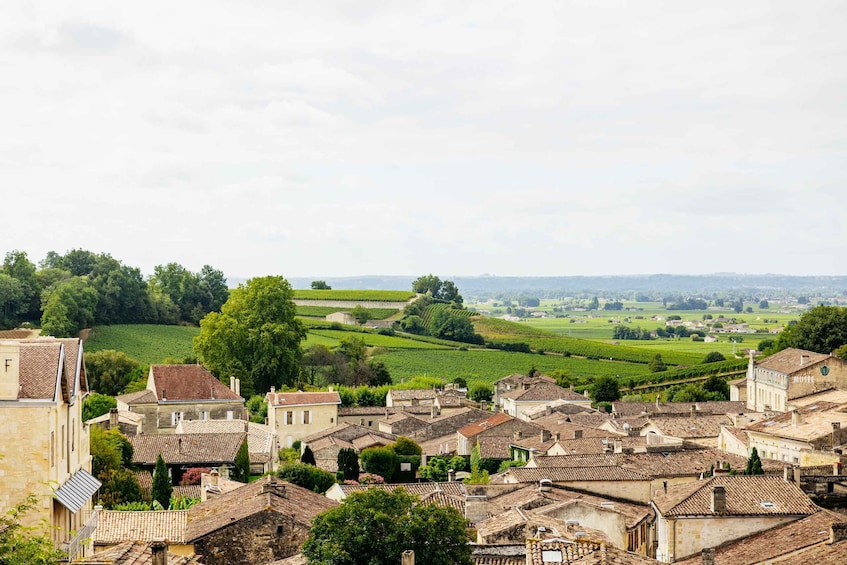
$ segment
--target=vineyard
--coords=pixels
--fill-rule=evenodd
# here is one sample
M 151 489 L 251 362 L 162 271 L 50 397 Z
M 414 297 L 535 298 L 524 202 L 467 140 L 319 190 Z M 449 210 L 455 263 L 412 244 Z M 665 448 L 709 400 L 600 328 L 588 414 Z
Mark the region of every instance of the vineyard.
M 92 352 L 107 349 L 112 349 L 123 352 L 143 364 L 151 364 L 160 363 L 169 358 L 181 360 L 194 356 L 192 341 L 194 336 L 199 335 L 199 328 L 186 326 L 160 325 L 114 325 L 110 326 L 97 326 L 90 333 L 84 344 L 85 352 Z
M 638 348 L 554 335 L 548 332 L 525 325 L 494 318 L 477 317 L 473 319 L 475 330 L 483 336 L 487 342 L 516 343 L 525 343 L 533 349 L 559 353 L 565 355 L 574 355 L 591 359 L 599 359 L 621 361 L 632 363 L 648 363 L 657 352 L 646 348 Z M 691 365 L 701 362 L 704 355 L 675 351 L 662 351 L 664 362 L 673 365 Z
M 355 335 L 363 339 L 366 345 L 370 347 L 382 347 L 396 349 L 446 349 L 446 345 L 410 339 L 404 337 L 384 335 L 378 333 L 364 332 L 354 334 L 348 331 L 328 329 L 311 329 L 308 334 L 339 341 L 346 336 Z M 451 344 L 453 348 L 458 344 L 452 342 L 446 342 Z
M 417 296 L 414 292 L 406 291 L 376 290 L 322 290 L 300 289 L 294 291 L 294 300 L 326 300 L 349 301 L 374 302 L 405 302 Z
M 346 310 L 338 307 L 318 306 L 308 306 L 296 305 L 296 312 L 298 316 L 315 317 L 324 317 L 333 313 Z M 368 308 L 369 315 L 369 319 L 374 320 L 384 320 L 398 314 L 399 310 L 388 308 Z
M 437 311 L 446 309 L 451 305 L 444 303 L 436 303 L 428 306 L 421 317 L 422 319 L 422 323 L 425 327 L 429 327 L 431 319 Z M 465 309 L 451 309 L 450 314 L 456 316 L 469 318 L 477 314 L 476 313 Z
M 559 368 L 568 371 L 573 379 L 586 382 L 600 375 L 620 376 L 621 378 L 636 377 L 648 373 L 647 365 L 610 361 L 600 361 L 560 356 L 507 352 L 478 349 L 464 350 L 393 350 L 377 356 L 389 370 L 395 383 L 420 375 L 444 377 L 448 380 L 454 377 L 461 376 L 474 380 L 492 382 L 514 373 L 526 373 L 533 367 L 546 374 Z

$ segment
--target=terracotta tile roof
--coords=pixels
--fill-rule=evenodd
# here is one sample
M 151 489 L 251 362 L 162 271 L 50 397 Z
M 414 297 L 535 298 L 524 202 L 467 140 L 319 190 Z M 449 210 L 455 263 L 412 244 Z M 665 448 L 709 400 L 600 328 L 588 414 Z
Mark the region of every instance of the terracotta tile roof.
M 651 476 L 635 471 L 622 468 L 618 466 L 612 465 L 608 466 L 576 467 L 521 468 L 512 468 L 504 473 L 519 483 L 537 482 L 542 479 L 548 479 L 555 482 L 590 481 L 651 481 Z
M 575 455 L 551 456 L 541 455 L 533 457 L 532 461 L 537 468 L 570 467 L 589 466 L 602 465 L 600 466 L 616 465 L 618 460 L 614 454 L 573 454 Z
M 507 422 L 516 419 L 506 413 L 500 412 L 483 420 L 466 426 L 458 430 L 458 433 L 467 438 L 472 438 L 482 432 Z
M 22 341 L 20 349 L 20 387 L 18 398 L 23 399 L 55 399 L 57 382 L 59 375 L 59 363 L 62 344 L 57 340 L 47 340 L 43 341 Z
M 245 401 L 242 397 L 236 394 L 199 364 L 185 364 L 183 365 L 151 365 L 150 369 L 153 379 L 156 395 L 159 400 L 178 401 L 188 401 L 192 400 L 203 401 L 214 400 Z
M 723 432 L 728 434 L 745 446 L 749 446 L 749 438 L 746 429 L 739 428 L 732 426 L 726 426 L 723 428 Z
M 781 564 L 788 565 L 809 565 L 810 563 L 825 564 L 842 564 L 847 563 L 847 541 L 841 541 L 834 544 L 830 544 L 826 542 L 816 545 L 780 561 Z
M 242 433 L 247 426 L 248 449 L 252 461 L 254 456 L 258 457 L 255 462 L 264 462 L 268 460 L 272 452 L 276 447 L 274 439 L 275 435 L 274 430 L 269 426 L 243 420 L 183 420 L 177 426 L 176 433 L 198 433 L 202 434 L 217 433 Z
M 302 554 L 296 554 L 296 555 L 283 559 L 271 562 L 271 565 L 308 565 L 308 559 Z
M 847 390 L 835 389 L 829 389 L 800 397 L 792 398 L 789 403 L 792 407 L 800 407 L 812 405 L 822 401 L 831 402 L 838 404 L 843 404 L 847 403 Z
M 797 552 L 802 561 L 795 561 L 804 565 L 811 563 L 824 563 L 836 562 L 823 559 L 810 559 L 804 550 L 810 550 L 818 546 L 829 549 L 835 549 L 828 544 L 830 537 L 830 524 L 845 521 L 845 516 L 828 510 L 822 510 L 814 514 L 734 541 L 726 543 L 714 548 L 714 565 L 734 565 L 744 563 L 758 563 L 776 559 Z M 700 565 L 703 560 L 700 553 L 676 562 L 685 565 Z M 835 544 L 842 545 L 847 549 L 847 543 Z M 839 563 L 847 562 L 843 558 Z M 847 552 L 842 556 L 847 559 Z
M 587 427 L 599 428 L 603 423 L 612 419 L 612 414 L 596 413 L 590 413 L 588 414 L 576 414 L 568 416 L 566 419 L 570 421 L 571 423 Z
M 606 543 L 602 543 L 600 549 L 578 559 L 570 562 L 574 565 L 655 565 L 662 563 L 657 560 L 618 548 Z
M 201 485 L 177 485 L 173 487 L 173 495 L 179 497 L 201 499 Z
M 653 503 L 665 517 L 694 516 L 710 516 L 717 515 L 711 510 L 712 493 L 715 486 L 723 486 L 726 492 L 726 512 L 720 515 L 733 516 L 810 515 L 820 510 L 796 484 L 785 481 L 780 477 L 765 475 L 752 476 L 736 475 L 719 475 L 705 480 L 679 485 L 669 486 L 666 493 L 660 491 L 654 495 Z
M 298 392 L 276 392 L 267 394 L 267 398 L 269 406 L 283 407 L 304 405 L 341 404 L 341 400 L 338 392 Z
M 242 432 L 233 434 L 165 434 L 128 436 L 128 438 L 134 449 L 133 463 L 139 465 L 154 465 L 160 452 L 167 465 L 186 464 L 194 466 L 205 466 L 217 463 L 233 463 L 238 450 L 248 434 Z
M 608 434 L 604 437 L 592 437 L 577 439 L 560 440 L 558 443 L 568 454 L 602 454 L 614 449 L 614 441 L 620 441 L 623 448 L 647 447 L 647 436 L 615 436 L 612 434 Z
M 732 425 L 732 421 L 728 416 L 722 415 L 701 415 L 692 417 L 687 416 L 665 417 L 651 417 L 648 423 L 656 427 L 663 435 L 680 438 L 706 438 L 717 437 L 720 433 L 722 425 Z
M 152 565 L 152 552 L 150 543 L 145 542 L 129 541 L 109 548 L 88 557 L 73 561 L 74 565 Z M 168 565 L 202 565 L 202 558 L 198 556 L 180 556 L 168 552 L 167 559 Z
M 479 445 L 480 455 L 482 458 L 497 459 L 510 459 L 510 447 L 515 441 L 510 437 L 494 437 L 484 436 L 477 439 Z
M 786 412 L 770 418 L 761 420 L 747 427 L 748 433 L 760 433 L 809 442 L 824 436 L 829 436 L 832 432 L 832 422 L 840 422 L 843 426 L 847 425 L 847 405 L 821 401 L 814 404 L 799 408 L 795 411 L 801 419 L 797 424 L 792 423 L 794 416 L 792 412 Z
M 698 414 L 739 414 L 747 412 L 746 401 L 713 401 L 689 403 L 685 402 L 669 402 L 656 404 L 655 402 L 626 402 L 618 401 L 613 403 L 613 413 L 622 416 L 635 416 L 643 414 L 651 415 L 656 414 L 689 414 L 693 406 Z
M 577 560 L 598 551 L 601 547 L 601 543 L 592 541 L 582 541 L 572 542 L 561 540 L 544 540 L 530 539 L 526 541 L 527 547 L 527 565 L 544 565 L 550 562 L 549 560 L 544 561 L 543 555 L 548 552 L 557 552 L 560 556 L 556 562 L 567 563 L 573 563 Z
M 471 563 L 474 565 L 526 565 L 526 547 L 524 542 L 520 544 L 506 545 L 494 545 L 480 544 L 474 545 L 474 549 L 471 556 Z
M 136 470 L 132 471 L 139 483 L 141 489 L 149 494 L 152 488 L 152 472 L 145 470 Z
M 128 541 L 143 541 L 150 542 L 161 538 L 172 544 L 185 544 L 185 539 L 188 510 L 154 511 L 116 511 L 102 510 L 98 516 L 98 524 L 93 536 L 94 545 L 111 545 Z
M 339 406 L 338 411 L 339 417 L 346 416 L 378 416 L 383 417 L 387 414 L 393 414 L 402 412 L 421 415 L 427 415 L 431 413 L 431 406 L 420 405 L 416 406 L 386 407 L 372 406 L 374 407 L 343 407 Z
M 430 504 L 441 507 L 448 508 L 453 508 L 460 512 L 464 517 L 465 511 L 465 496 L 448 494 L 445 491 L 437 490 L 421 497 L 421 504 Z
M 372 488 L 392 492 L 399 487 L 411 494 L 421 497 L 428 496 L 438 490 L 447 495 L 457 497 L 464 497 L 465 493 L 465 489 L 463 483 L 459 482 L 443 482 L 439 483 L 431 482 L 421 482 L 419 483 L 389 483 L 370 485 L 358 485 L 338 484 L 337 486 L 343 494 L 344 498 L 355 492 L 361 492 L 366 491 Z
M 820 362 L 829 358 L 830 355 L 824 354 L 792 348 L 787 348 L 768 357 L 756 363 L 756 367 L 773 371 L 789 375 L 802 370 L 806 370 L 810 366 Z
M 595 427 L 578 424 L 568 421 L 567 417 L 560 414 L 554 413 L 549 415 L 540 417 L 532 420 L 532 423 L 536 424 L 554 433 L 559 433 L 560 440 L 573 439 L 576 434 L 581 433 L 583 438 L 592 437 L 609 437 L 609 432 Z M 607 419 L 603 421 L 611 421 Z
M 390 394 L 393 400 L 420 400 L 435 399 L 438 394 L 434 389 L 392 389 L 387 393 Z
M 452 454 L 456 452 L 458 443 L 456 433 L 451 433 L 446 435 L 425 440 L 417 440 L 422 450 L 422 453 L 428 456 L 447 454 Z
M 539 406 L 526 408 L 523 412 L 524 416 L 532 420 L 553 414 L 558 414 L 561 418 L 561 415 L 566 414 L 595 413 L 595 410 L 584 405 L 566 401 L 567 400 L 558 399 Z M 551 413 L 548 414 L 548 408 Z
M 116 399 L 130 406 L 141 404 L 154 404 L 158 401 L 155 392 L 146 389 L 139 391 L 117 396 Z
M 195 505 L 189 509 L 186 537 L 189 542 L 194 542 L 211 533 L 245 518 L 264 511 L 274 511 L 288 516 L 300 524 L 306 529 L 310 528 L 312 521 L 316 515 L 326 510 L 336 507 L 338 503 L 322 495 L 269 476 L 262 479 Z
M 552 383 L 543 383 L 524 389 L 514 390 L 503 393 L 501 396 L 505 398 L 510 398 L 517 401 L 526 402 L 553 401 L 560 399 L 573 402 L 588 402 L 591 400 L 584 396 L 575 392 Z
M 365 435 L 354 438 L 351 442 L 355 449 L 360 452 L 365 449 L 372 447 L 389 445 L 389 444 L 394 443 L 395 439 L 390 439 L 385 437 L 385 434 L 376 434 L 370 433 Z
M 531 382 L 529 383 L 542 382 L 554 383 L 556 382 L 554 378 L 544 375 L 537 375 L 530 377 L 524 374 L 515 373 L 494 382 L 495 385 L 504 384 L 518 384 L 524 382 Z

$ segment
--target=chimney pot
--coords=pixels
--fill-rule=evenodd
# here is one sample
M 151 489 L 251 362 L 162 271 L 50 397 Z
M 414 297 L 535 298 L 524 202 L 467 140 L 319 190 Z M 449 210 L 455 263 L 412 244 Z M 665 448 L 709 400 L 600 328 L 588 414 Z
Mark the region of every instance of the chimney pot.
M 802 417 L 798 410 L 793 410 L 791 413 L 792 426 L 798 426 L 803 423 L 802 422 Z
M 109 429 L 117 428 L 119 425 L 119 414 L 117 408 L 110 408 L 109 415 Z
M 832 522 L 830 528 L 830 544 L 838 543 L 847 539 L 847 522 Z
M 714 548 L 704 548 L 701 555 L 701 561 L 702 565 L 714 565 Z
M 156 540 L 151 543 L 151 550 L 152 556 L 151 565 L 167 565 L 167 554 L 168 544 L 163 540 Z
M 579 429 L 575 430 L 573 430 L 573 439 L 581 439 L 583 436 L 583 430 Z

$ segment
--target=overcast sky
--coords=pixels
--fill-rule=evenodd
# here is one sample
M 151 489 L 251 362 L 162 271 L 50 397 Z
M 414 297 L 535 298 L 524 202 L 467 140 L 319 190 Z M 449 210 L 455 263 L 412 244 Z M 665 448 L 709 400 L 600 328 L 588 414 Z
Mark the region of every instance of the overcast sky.
M 847 275 L 847 2 L 744 2 L 400 1 L 32 1 L 4 0 L 0 8 L 0 252 L 24 249 L 36 263 L 48 252 L 80 248 L 106 252 L 149 275 L 155 265 L 175 261 L 194 271 L 207 262 L 231 277 L 383 275 L 581 275 L 720 272 Z

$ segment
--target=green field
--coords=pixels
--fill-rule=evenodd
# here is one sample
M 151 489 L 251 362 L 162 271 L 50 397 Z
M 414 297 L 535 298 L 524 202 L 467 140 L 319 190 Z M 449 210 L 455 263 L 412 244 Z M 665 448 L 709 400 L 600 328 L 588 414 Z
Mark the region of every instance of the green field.
M 463 351 L 458 350 L 431 350 L 427 351 L 395 350 L 376 356 L 389 370 L 395 383 L 420 375 L 444 377 L 448 379 L 458 376 L 469 377 L 474 380 L 494 381 L 514 373 L 526 373 L 533 367 L 545 373 L 558 369 L 568 370 L 572 377 L 582 380 L 602 375 L 619 375 L 623 377 L 643 375 L 649 372 L 646 365 L 611 361 L 598 361 L 562 356 L 506 352 L 480 349 Z
M 296 310 L 297 316 L 316 317 L 324 318 L 328 315 L 338 312 L 348 310 L 344 308 L 323 306 L 303 306 L 297 305 Z M 369 316 L 369 320 L 383 320 L 398 314 L 399 310 L 387 308 L 368 308 Z
M 84 351 L 89 352 L 110 349 L 124 352 L 130 357 L 146 365 L 160 363 L 169 358 L 181 360 L 194 356 L 192 343 L 193 337 L 199 334 L 199 328 L 186 326 L 158 325 L 115 325 L 111 326 L 96 326 L 84 343 Z
M 377 290 L 321 290 L 302 289 L 298 290 L 294 290 L 294 299 L 311 300 L 323 300 L 388 302 L 405 302 L 416 296 L 415 292 L 405 291 Z
M 432 343 L 425 341 L 417 340 L 399 336 L 391 336 L 367 332 L 355 333 L 343 330 L 321 329 L 313 329 L 309 331 L 309 335 L 334 340 L 338 343 L 342 338 L 354 335 L 362 338 L 367 346 L 374 347 L 382 347 L 394 349 L 445 349 L 451 347 L 440 343 Z M 461 345 L 455 342 L 449 342 L 454 348 Z

